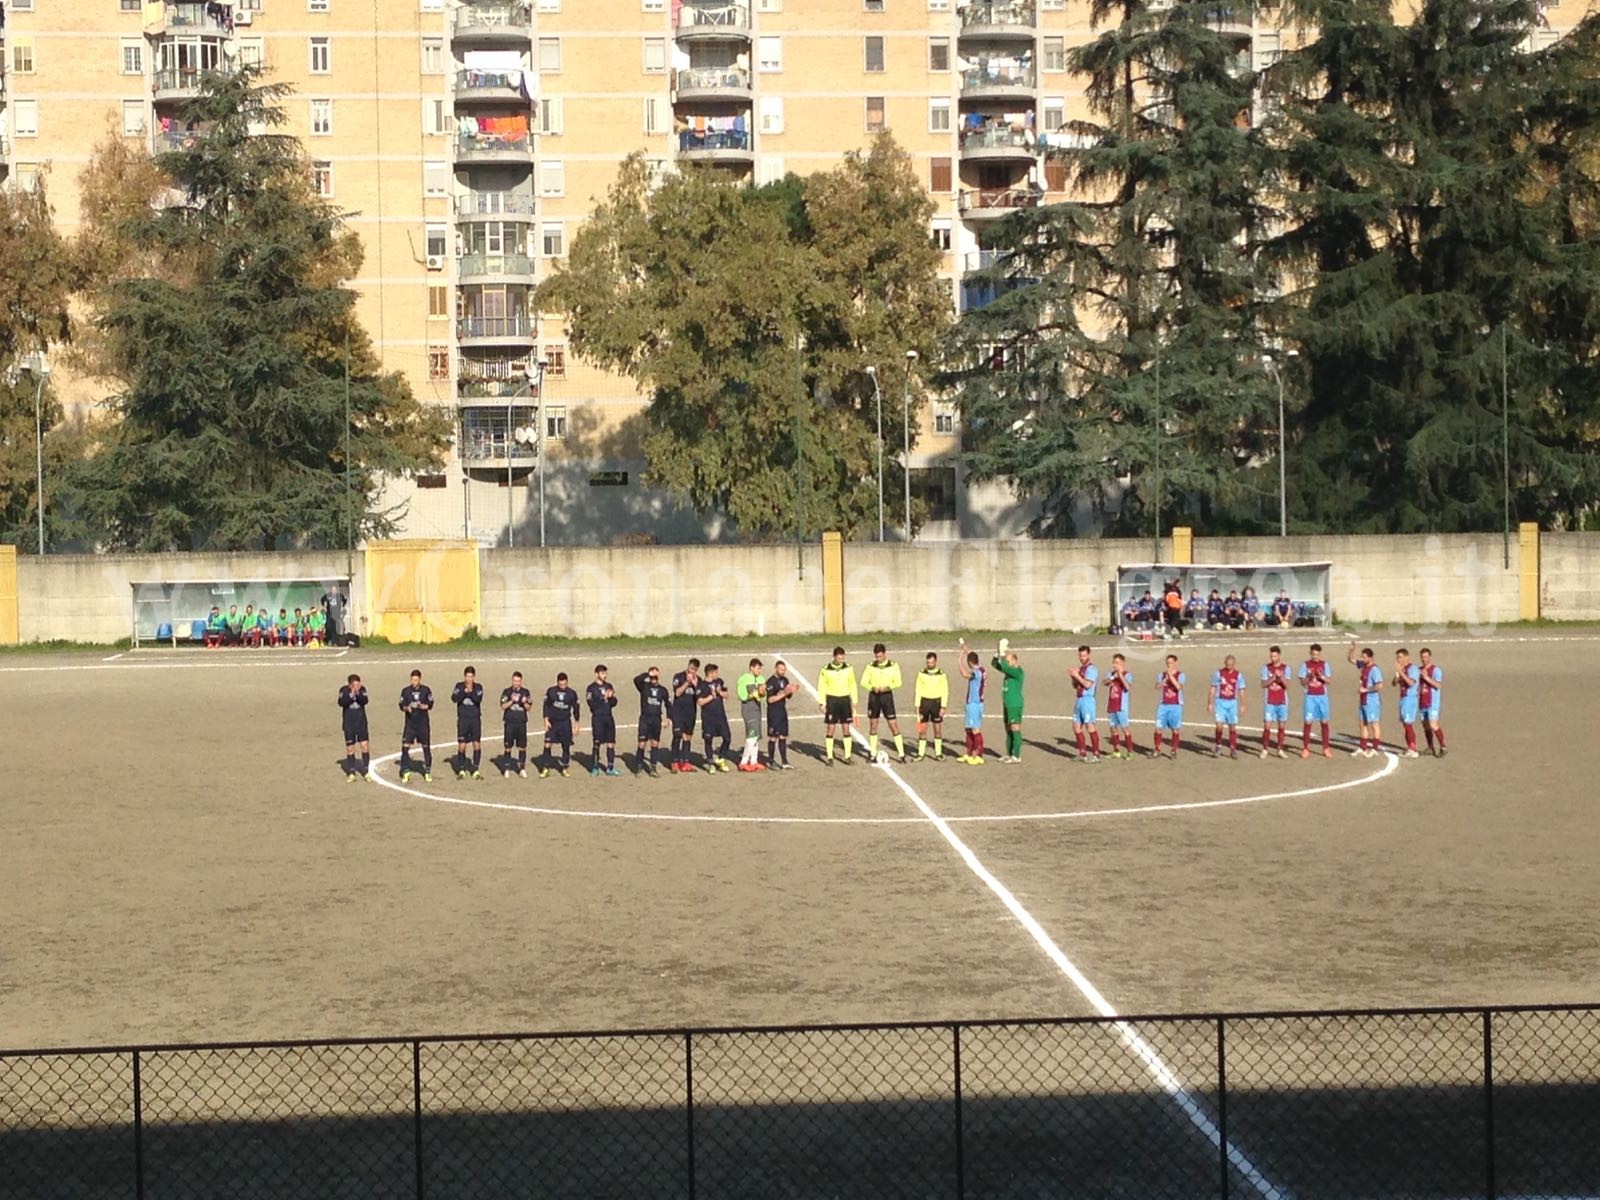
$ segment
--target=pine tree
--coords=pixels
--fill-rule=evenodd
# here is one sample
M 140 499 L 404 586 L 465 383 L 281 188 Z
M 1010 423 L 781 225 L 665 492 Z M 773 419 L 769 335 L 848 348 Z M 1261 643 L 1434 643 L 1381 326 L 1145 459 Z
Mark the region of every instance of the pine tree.
M 353 294 L 343 286 L 360 265 L 359 241 L 343 227 L 340 213 L 310 192 L 308 166 L 296 140 L 271 131 L 281 126 L 284 88 L 260 85 L 256 69 L 208 75 L 180 118 L 196 132 L 193 147 L 161 155 L 155 163 L 181 194 L 179 202 L 137 217 L 120 231 L 135 253 L 108 257 L 143 264 L 129 276 L 115 277 L 93 293 L 102 345 L 101 375 L 122 382 L 112 404 L 117 422 L 79 474 L 84 517 L 108 545 L 146 550 L 330 545 L 391 530 L 403 508 L 378 506 L 385 477 L 435 466 L 448 439 L 448 421 L 418 404 L 401 375 L 383 373 L 353 310 Z

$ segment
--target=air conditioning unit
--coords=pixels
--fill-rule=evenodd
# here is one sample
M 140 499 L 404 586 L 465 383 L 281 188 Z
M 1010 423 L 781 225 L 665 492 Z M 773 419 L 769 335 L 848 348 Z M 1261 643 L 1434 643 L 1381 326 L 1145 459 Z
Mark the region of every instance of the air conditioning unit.
M 247 9 L 235 9 L 233 13 L 233 21 L 236 26 L 247 26 L 253 24 L 254 11 Z
M 443 271 L 445 264 L 445 257 L 437 255 L 429 255 L 426 260 L 427 269 L 431 271 Z

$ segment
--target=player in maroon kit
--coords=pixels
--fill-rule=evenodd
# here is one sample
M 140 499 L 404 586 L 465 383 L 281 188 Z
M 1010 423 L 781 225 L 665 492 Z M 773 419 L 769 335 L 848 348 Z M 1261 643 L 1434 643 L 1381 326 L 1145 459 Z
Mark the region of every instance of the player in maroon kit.
M 1421 661 L 1420 672 L 1419 699 L 1424 732 L 1428 747 L 1435 757 L 1444 757 L 1446 753 L 1445 738 L 1440 721 L 1443 680 L 1442 670 L 1433 660 L 1431 649 L 1424 647 L 1419 652 Z
M 1245 683 L 1234 656 L 1228 654 L 1222 667 L 1212 676 L 1209 699 L 1214 721 L 1214 756 L 1220 757 L 1222 753 L 1224 727 L 1228 731 L 1230 758 L 1238 758 L 1238 726 Z
M 1106 683 L 1108 691 L 1107 715 L 1112 757 L 1126 761 L 1132 759 L 1134 752 L 1134 744 L 1130 726 L 1130 694 L 1133 677 L 1128 671 L 1125 655 L 1119 653 L 1113 655 Z
M 1276 727 L 1276 755 L 1281 758 L 1285 757 L 1286 724 L 1288 716 L 1290 668 L 1282 659 L 1281 647 L 1275 645 L 1270 648 L 1268 663 L 1262 667 L 1260 678 L 1263 690 L 1263 717 L 1261 758 L 1267 758 L 1273 749 L 1273 728 Z
M 1298 676 L 1304 690 L 1303 713 L 1303 740 L 1301 758 L 1309 758 L 1311 753 L 1311 729 L 1313 721 L 1320 724 L 1322 751 L 1324 757 L 1332 757 L 1330 742 L 1330 712 L 1327 685 L 1330 674 L 1330 664 L 1323 658 L 1321 644 L 1312 644 L 1309 649 L 1309 658 L 1299 667 Z

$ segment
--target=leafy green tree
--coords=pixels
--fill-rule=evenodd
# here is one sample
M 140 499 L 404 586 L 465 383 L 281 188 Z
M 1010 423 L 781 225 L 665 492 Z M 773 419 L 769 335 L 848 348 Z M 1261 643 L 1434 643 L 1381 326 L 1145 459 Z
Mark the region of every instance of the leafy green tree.
M 44 180 L 33 190 L 0 190 L 0 541 L 35 546 L 38 512 L 36 401 L 40 408 L 44 438 L 46 544 L 71 531 L 62 489 L 57 486 L 65 467 L 82 456 L 81 433 L 67 423 L 54 388 L 48 384 L 40 394 L 36 377 L 20 373 L 24 358 L 68 341 L 72 331 L 69 303 L 74 283 L 73 263 L 67 246 L 55 228 Z
M 447 418 L 418 404 L 401 375 L 382 372 L 344 284 L 359 268 L 360 247 L 334 208 L 310 193 L 308 165 L 296 140 L 270 131 L 281 126 L 283 87 L 261 85 L 256 69 L 208 75 L 180 118 L 197 132 L 192 147 L 158 156 L 155 163 L 177 194 L 157 210 L 140 209 L 93 255 L 110 276 L 89 294 L 98 331 L 100 374 L 118 384 L 111 404 L 116 420 L 78 475 L 86 524 L 108 545 L 146 550 L 341 545 L 352 528 L 358 538 L 392 530 L 401 510 L 378 506 L 384 478 L 437 464 L 448 439 Z M 136 188 L 145 176 L 129 172 Z
M 876 521 L 876 396 L 866 366 L 877 369 L 886 407 L 886 490 L 899 490 L 896 437 L 907 349 L 921 355 L 912 377 L 913 427 L 923 395 L 922 371 L 949 320 L 947 292 L 938 280 L 939 254 L 927 238 L 932 206 L 904 153 L 885 136 L 832 172 L 757 189 L 740 187 L 713 172 L 690 170 L 652 188 L 641 158 L 629 158 L 609 194 L 573 242 L 567 262 L 539 291 L 541 309 L 565 313 L 575 354 L 633 379 L 650 396 L 645 444 L 649 478 L 704 510 L 726 512 L 746 536 L 764 537 L 829 528 L 854 531 Z
M 1262 457 L 1274 426 L 1275 393 L 1261 366 L 1263 277 L 1252 245 L 1271 215 L 1261 205 L 1271 157 L 1249 123 L 1255 77 L 1238 38 L 1222 25 L 1234 9 L 1188 0 L 1159 8 L 1137 0 L 1097 0 L 1090 11 L 1100 36 L 1071 53 L 1069 67 L 1085 76 L 1092 119 L 1069 127 L 1077 148 L 1062 151 L 1075 200 L 1012 215 L 988 239 L 986 261 L 963 288 L 969 304 L 952 338 L 948 383 L 956 391 L 969 436 L 968 467 L 975 477 L 1003 479 L 1043 503 L 1040 532 L 1071 532 L 1076 516 L 1123 533 L 1150 531 L 1158 505 L 1167 524 L 1181 512 L 1207 525 L 1250 525 L 1262 510 Z

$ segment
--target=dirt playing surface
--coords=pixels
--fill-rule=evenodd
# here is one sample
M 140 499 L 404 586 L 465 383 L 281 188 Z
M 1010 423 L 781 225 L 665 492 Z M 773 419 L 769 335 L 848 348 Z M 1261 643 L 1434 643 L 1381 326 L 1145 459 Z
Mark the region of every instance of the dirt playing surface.
M 1230 649 L 1254 681 L 1267 640 L 1178 646 L 1190 678 L 1186 752 L 1177 760 L 1073 762 L 1066 644 L 1018 645 L 1028 674 L 1025 761 L 1001 765 L 998 681 L 989 692 L 986 765 L 931 764 L 824 766 L 816 757 L 822 729 L 809 695 L 794 700 L 797 769 L 791 773 L 503 780 L 485 764 L 484 781 L 455 781 L 443 764 L 455 726 L 446 698 L 465 658 L 450 652 L 239 650 L 0 658 L 0 703 L 14 760 L 0 805 L 0 882 L 0 1047 L 456 1032 L 1037 1016 L 1093 1012 L 1088 1000 L 917 806 L 950 819 L 949 828 L 1118 1012 L 1594 1000 L 1600 965 L 1591 916 L 1600 902 L 1591 681 L 1600 640 L 1583 634 L 1520 637 L 1430 639 L 1446 675 L 1447 759 L 1212 760 L 1203 685 Z M 399 689 L 415 664 L 437 691 L 435 783 L 398 786 Z M 335 692 L 351 670 L 366 678 L 379 783 L 345 784 Z M 582 691 L 595 650 L 474 655 L 491 697 L 520 666 L 537 695 L 564 668 Z M 1157 648 L 1122 646 L 1134 660 L 1136 736 L 1148 752 Z M 619 741 L 631 764 L 637 655 L 607 656 L 624 694 Z M 1354 734 L 1353 675 L 1332 643 L 1336 731 Z M 892 648 L 908 679 L 898 703 L 912 742 L 910 681 L 927 647 L 918 639 Z M 1392 694 L 1385 699 L 1385 740 L 1400 741 Z M 959 705 L 953 705 L 945 742 L 959 751 Z M 821 654 L 789 659 L 812 682 Z M 1259 692 L 1249 691 L 1244 724 L 1259 718 Z M 751 645 L 770 663 L 785 645 Z M 722 653 L 727 675 L 749 655 Z M 1372 642 L 1387 667 L 1395 642 Z M 845 639 L 859 669 L 867 648 Z

